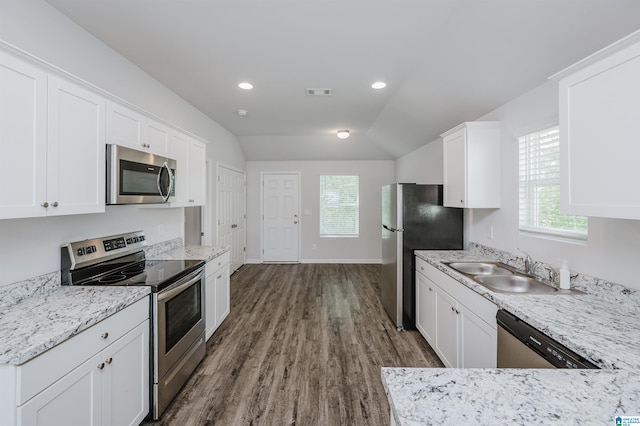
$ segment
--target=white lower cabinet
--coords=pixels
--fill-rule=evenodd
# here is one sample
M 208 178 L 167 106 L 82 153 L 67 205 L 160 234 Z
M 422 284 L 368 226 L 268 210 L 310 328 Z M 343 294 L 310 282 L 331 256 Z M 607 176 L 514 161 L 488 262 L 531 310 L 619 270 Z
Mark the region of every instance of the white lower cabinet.
M 206 313 L 205 317 L 206 335 L 207 340 L 212 336 L 215 331 L 228 315 L 230 311 L 230 252 L 227 252 L 210 261 L 206 265 L 206 274 L 205 307 Z
M 16 389 L 15 413 L 8 416 L 11 420 L 6 424 L 30 425 L 139 425 L 149 412 L 149 299 L 145 298 L 128 307 L 21 366 L 3 366 L 4 370 L 14 369 L 3 376 L 14 378 L 15 383 L 2 383 L 0 387 Z
M 416 327 L 447 367 L 478 368 L 495 368 L 497 364 L 497 325 L 496 320 L 497 306 L 491 302 L 419 258 L 416 258 Z

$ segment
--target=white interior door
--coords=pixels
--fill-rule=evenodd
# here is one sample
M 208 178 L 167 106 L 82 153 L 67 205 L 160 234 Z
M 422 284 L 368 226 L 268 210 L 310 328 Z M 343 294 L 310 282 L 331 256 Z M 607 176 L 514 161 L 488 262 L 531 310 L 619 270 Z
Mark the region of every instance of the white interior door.
M 245 263 L 245 248 L 246 228 L 245 224 L 246 218 L 245 187 L 245 173 L 222 166 L 218 166 L 218 244 L 231 246 L 231 264 L 230 269 L 232 273 Z
M 263 262 L 299 262 L 299 174 L 264 174 L 263 179 Z

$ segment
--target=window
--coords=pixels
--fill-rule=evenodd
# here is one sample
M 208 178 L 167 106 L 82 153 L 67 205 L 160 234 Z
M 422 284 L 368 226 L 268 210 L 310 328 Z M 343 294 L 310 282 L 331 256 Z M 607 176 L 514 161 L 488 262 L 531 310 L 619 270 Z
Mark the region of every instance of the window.
M 558 126 L 523 136 L 519 138 L 519 222 L 521 231 L 580 240 L 587 240 L 587 217 L 560 214 L 560 166 L 559 131 Z
M 320 236 L 358 236 L 359 232 L 359 176 L 349 175 L 320 175 Z

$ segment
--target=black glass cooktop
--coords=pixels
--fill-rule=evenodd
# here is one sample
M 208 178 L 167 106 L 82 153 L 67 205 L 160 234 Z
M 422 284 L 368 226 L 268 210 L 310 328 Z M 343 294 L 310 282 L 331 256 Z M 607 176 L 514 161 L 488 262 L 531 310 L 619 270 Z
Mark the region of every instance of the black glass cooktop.
M 135 263 L 129 264 L 119 269 L 92 279 L 83 282 L 83 285 L 101 285 L 124 286 L 150 286 L 153 293 L 159 291 L 174 283 L 204 265 L 204 261 L 200 260 L 142 260 Z

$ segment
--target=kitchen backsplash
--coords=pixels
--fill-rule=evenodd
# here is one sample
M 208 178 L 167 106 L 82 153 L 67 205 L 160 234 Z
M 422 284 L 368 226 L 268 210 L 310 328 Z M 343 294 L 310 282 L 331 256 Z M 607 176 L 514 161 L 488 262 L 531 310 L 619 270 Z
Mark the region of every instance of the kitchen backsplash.
M 571 287 L 614 303 L 631 303 L 636 306 L 640 306 L 640 291 L 601 279 L 571 271 Z M 473 242 L 469 242 L 469 250 L 483 257 L 494 259 L 520 270 L 524 270 L 524 263 L 523 256 L 515 254 Z M 551 267 L 557 270 L 557 265 L 546 264 L 542 262 L 537 262 L 533 268 L 534 275 L 541 278 L 547 278 L 548 273 L 545 269 L 545 266 Z
M 60 271 L 56 271 L 0 287 L 0 309 L 4 307 L 16 304 L 25 299 L 34 295 L 41 294 L 45 294 L 55 289 L 61 285 Z M 145 255 L 148 257 L 156 256 L 160 253 L 182 247 L 183 243 L 183 238 L 177 238 L 148 246 L 145 250 Z

